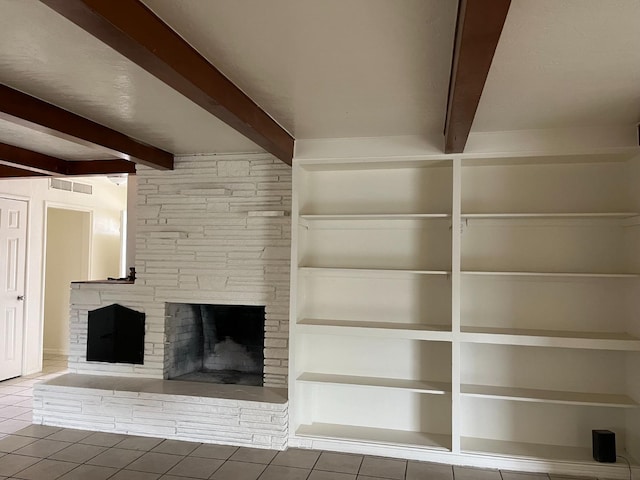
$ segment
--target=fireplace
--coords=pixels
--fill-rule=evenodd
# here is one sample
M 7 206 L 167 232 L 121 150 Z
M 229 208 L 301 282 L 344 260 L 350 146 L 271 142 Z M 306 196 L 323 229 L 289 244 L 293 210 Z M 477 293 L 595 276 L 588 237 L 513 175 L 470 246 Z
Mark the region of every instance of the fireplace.
M 168 369 L 168 379 L 230 384 L 262 386 L 264 370 L 264 344 L 265 306 L 224 305 L 181 303 L 167 303 L 166 308 L 169 356 Z

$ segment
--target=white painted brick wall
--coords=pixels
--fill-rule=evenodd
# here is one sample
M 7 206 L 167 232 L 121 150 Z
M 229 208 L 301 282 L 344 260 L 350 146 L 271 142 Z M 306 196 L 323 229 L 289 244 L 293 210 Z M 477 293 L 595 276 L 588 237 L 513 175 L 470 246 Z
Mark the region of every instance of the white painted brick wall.
M 165 302 L 266 305 L 264 386 L 284 387 L 287 383 L 288 333 L 291 209 L 291 168 L 268 154 L 246 155 L 210 155 L 177 158 L 174 171 L 160 171 L 138 165 L 136 257 L 137 279 L 135 285 L 73 284 L 71 294 L 69 370 L 78 373 L 166 378 L 168 355 L 165 324 Z M 87 311 L 116 302 L 146 314 L 146 325 L 144 365 L 127 365 L 86 362 Z

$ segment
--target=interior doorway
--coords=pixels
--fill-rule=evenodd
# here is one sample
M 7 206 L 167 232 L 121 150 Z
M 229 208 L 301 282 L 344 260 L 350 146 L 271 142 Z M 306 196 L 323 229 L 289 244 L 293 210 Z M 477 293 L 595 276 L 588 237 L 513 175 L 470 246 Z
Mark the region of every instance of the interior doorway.
M 70 288 L 70 283 L 74 281 L 87 281 L 90 277 L 90 270 L 92 223 L 92 215 L 91 211 L 74 210 L 61 207 L 47 207 L 46 216 L 44 310 L 44 325 L 43 352 L 45 356 L 68 356 Z

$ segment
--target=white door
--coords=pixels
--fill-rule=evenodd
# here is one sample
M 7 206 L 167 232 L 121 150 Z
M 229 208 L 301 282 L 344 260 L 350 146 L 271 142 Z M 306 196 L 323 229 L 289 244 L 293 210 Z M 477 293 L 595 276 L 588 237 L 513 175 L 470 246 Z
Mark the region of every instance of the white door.
M 0 198 L 0 381 L 9 378 L 15 377 L 22 374 L 22 348 L 23 342 L 25 269 L 26 265 L 26 238 L 27 202 Z

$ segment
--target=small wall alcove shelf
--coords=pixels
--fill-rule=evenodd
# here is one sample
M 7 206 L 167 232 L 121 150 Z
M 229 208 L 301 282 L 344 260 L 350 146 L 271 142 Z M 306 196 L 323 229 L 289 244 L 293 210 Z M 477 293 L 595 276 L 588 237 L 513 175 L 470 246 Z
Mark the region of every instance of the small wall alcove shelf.
M 294 161 L 294 171 L 290 393 L 290 445 L 387 455 L 426 460 L 537 471 L 548 471 L 622 478 L 628 474 L 621 465 L 597 465 L 590 457 L 591 429 L 609 429 L 617 432 L 618 451 L 640 457 L 640 370 L 640 191 L 640 154 L 634 153 L 551 157 L 473 158 L 468 155 L 401 161 L 391 159 Z

